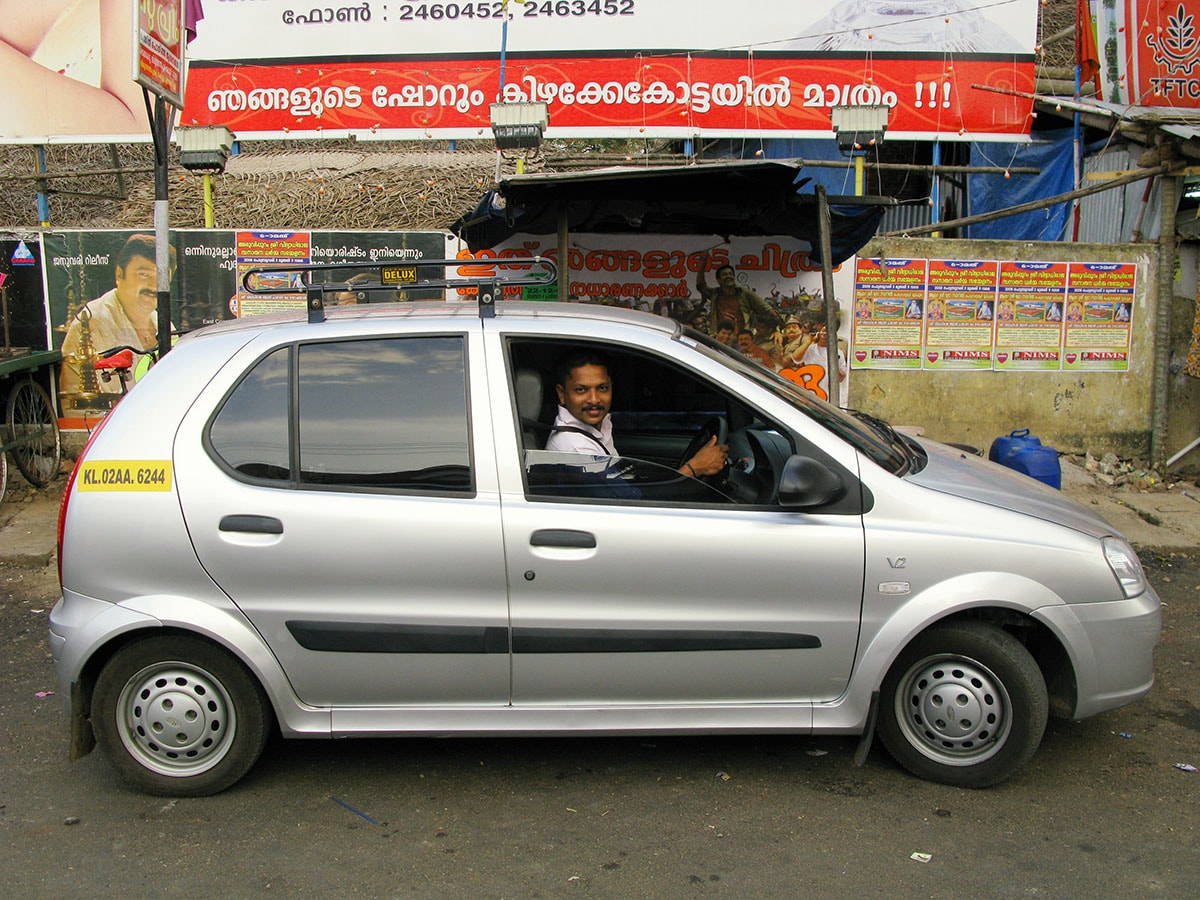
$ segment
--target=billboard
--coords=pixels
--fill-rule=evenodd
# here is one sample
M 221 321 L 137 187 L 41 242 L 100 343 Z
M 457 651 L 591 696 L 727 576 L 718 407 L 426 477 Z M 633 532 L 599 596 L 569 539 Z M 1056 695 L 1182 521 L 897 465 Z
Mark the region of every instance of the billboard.
M 1034 90 L 1038 0 L 1007 0 L 986 4 L 955 0 L 900 4 L 868 0 L 813 0 L 805 5 L 745 0 L 734 8 L 725 0 L 550 0 L 379 4 L 367 1 L 298 7 L 289 0 L 210 1 L 191 45 L 182 125 L 225 125 L 243 138 L 329 137 L 470 139 L 490 137 L 490 105 L 498 100 L 548 102 L 551 137 L 829 137 L 831 106 L 887 106 L 889 138 L 1020 139 L 1028 133 L 1032 101 L 1017 94 Z M 21 120 L 6 121 L 0 99 L 0 140 L 30 140 L 35 131 Z M 60 133 L 88 134 L 69 119 L 54 118 Z M 68 0 L 33 0 L 48 6 Z

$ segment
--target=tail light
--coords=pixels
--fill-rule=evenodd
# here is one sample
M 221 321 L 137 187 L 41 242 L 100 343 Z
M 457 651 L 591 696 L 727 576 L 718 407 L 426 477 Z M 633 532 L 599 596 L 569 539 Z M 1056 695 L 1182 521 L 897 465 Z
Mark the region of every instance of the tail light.
M 66 515 L 74 484 L 81 466 L 91 446 L 108 420 L 109 416 L 105 415 L 91 432 L 69 475 L 61 500 L 57 524 L 57 558 L 58 578 L 61 590 L 62 584 L 63 543 Z

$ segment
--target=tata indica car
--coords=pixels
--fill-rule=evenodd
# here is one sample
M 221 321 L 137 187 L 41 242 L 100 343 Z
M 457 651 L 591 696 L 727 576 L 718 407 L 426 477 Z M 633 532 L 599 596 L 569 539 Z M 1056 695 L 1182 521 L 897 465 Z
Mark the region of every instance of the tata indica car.
M 1149 691 L 1161 611 L 1133 550 L 1106 522 L 1037 481 L 945 445 L 898 433 L 878 418 L 838 409 L 703 336 L 660 316 L 583 305 L 510 302 L 483 316 L 472 303 L 386 304 L 333 309 L 322 323 L 281 314 L 213 326 L 185 338 L 114 409 L 80 458 L 64 500 L 60 539 L 62 597 L 52 613 L 50 638 L 77 758 L 98 744 L 129 783 L 159 795 L 206 795 L 229 787 L 252 767 L 273 731 L 286 737 L 775 733 L 861 735 L 863 755 L 876 732 L 899 764 L 928 780 L 980 787 L 1007 779 L 1035 754 L 1050 714 L 1081 719 L 1134 701 Z M 557 412 L 560 361 L 580 349 L 602 357 L 611 383 L 612 452 L 545 450 Z M 729 450 L 725 470 L 694 477 L 686 463 L 714 439 Z

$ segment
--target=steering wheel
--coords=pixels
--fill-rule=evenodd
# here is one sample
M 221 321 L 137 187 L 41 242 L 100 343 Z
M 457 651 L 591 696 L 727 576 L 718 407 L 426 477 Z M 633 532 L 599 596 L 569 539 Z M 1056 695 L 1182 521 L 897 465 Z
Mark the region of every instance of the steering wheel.
M 713 416 L 706 420 L 700 427 L 687 446 L 680 461 L 679 466 L 684 465 L 715 437 L 717 445 L 725 445 L 728 440 L 728 426 L 726 420 L 718 416 Z

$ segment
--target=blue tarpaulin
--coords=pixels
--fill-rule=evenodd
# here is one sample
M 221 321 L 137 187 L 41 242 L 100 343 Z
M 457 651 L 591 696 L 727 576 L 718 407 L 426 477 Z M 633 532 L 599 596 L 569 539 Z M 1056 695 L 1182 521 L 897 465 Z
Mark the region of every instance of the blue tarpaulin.
M 1041 169 L 1041 175 L 1035 175 L 971 174 L 968 181 L 969 214 L 973 216 L 1007 208 L 1068 192 L 1074 188 L 1073 143 L 1072 130 L 1066 130 L 1036 133 L 1034 142 L 1027 144 L 988 142 L 973 142 L 971 146 L 971 166 L 1033 167 Z M 969 226 L 967 236 L 974 239 L 1055 241 L 1064 239 L 1068 228 L 1071 206 L 1068 202 Z

